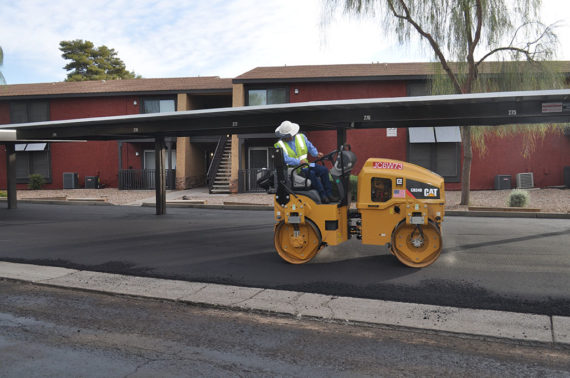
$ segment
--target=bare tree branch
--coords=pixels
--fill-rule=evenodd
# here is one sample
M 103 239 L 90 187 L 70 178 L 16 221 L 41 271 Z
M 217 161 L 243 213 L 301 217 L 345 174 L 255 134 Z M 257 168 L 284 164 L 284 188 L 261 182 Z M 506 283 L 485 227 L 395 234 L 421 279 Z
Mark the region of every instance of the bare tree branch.
M 409 9 L 403 0 L 397 0 L 403 9 L 405 13 L 405 15 L 398 14 L 394 6 L 393 0 L 388 0 L 388 5 L 393 15 L 397 18 L 405 20 L 411 24 L 418 32 L 422 36 L 427 39 L 440 61 L 445 71 L 450 78 L 457 93 L 463 93 L 462 89 L 457 78 L 455 74 L 451 69 L 439 45 L 435 40 L 432 35 L 424 31 L 422 27 L 411 17 Z
M 535 60 L 532 55 L 535 55 L 528 50 L 520 48 L 514 47 L 501 47 L 492 50 L 489 52 L 479 60 L 476 64 L 478 66 L 487 58 L 492 55 L 498 52 L 503 51 L 516 51 L 521 53 L 525 55 L 529 61 L 533 61 Z

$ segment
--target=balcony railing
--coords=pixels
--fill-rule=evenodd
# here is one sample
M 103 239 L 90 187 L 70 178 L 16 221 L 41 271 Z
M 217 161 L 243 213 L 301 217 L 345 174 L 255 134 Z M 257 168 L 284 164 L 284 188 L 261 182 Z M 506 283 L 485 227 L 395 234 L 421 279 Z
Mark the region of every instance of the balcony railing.
M 131 169 L 119 170 L 119 190 L 155 190 L 155 169 L 143 169 L 139 170 Z M 166 176 L 166 188 L 170 190 L 175 189 L 175 184 L 176 170 L 167 169 L 165 170 Z

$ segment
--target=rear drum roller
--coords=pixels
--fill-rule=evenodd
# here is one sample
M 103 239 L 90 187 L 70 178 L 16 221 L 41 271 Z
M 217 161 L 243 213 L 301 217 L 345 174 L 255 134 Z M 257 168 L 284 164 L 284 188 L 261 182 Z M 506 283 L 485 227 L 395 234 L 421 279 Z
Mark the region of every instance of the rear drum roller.
M 321 235 L 316 225 L 311 221 L 306 219 L 304 224 L 287 224 L 283 222 L 278 223 L 275 227 L 274 238 L 275 247 L 279 255 L 286 261 L 293 264 L 302 264 L 311 260 L 317 253 L 321 247 Z
M 426 267 L 436 261 L 441 252 L 442 246 L 442 237 L 439 227 L 431 221 L 425 225 L 420 225 L 408 224 L 401 222 L 395 229 L 392 234 L 391 245 L 391 252 L 397 257 L 400 262 L 409 267 L 418 268 Z

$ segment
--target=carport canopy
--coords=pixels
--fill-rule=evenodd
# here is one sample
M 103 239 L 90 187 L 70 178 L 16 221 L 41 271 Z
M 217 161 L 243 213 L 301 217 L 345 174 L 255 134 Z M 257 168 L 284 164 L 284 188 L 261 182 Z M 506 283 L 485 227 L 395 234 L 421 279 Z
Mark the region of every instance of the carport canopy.
M 257 133 L 272 133 L 284 119 L 299 123 L 305 131 L 318 130 L 337 130 L 339 145 L 344 141 L 347 129 L 389 128 L 412 127 L 498 125 L 532 123 L 570 123 L 570 89 L 558 90 L 480 93 L 474 94 L 325 101 L 197 110 L 163 113 L 158 113 L 14 124 L 0 126 L 0 130 L 16 130 L 17 140 L 8 140 L 0 143 L 12 144 L 12 148 L 6 151 L 13 151 L 13 144 L 25 140 L 116 140 L 126 138 L 154 138 L 156 142 L 156 172 L 164 171 L 164 138 L 168 136 L 189 136 Z M 157 175 L 157 214 L 163 214 L 165 210 L 164 180 L 159 183 L 161 175 Z M 10 174 L 8 180 L 10 189 Z

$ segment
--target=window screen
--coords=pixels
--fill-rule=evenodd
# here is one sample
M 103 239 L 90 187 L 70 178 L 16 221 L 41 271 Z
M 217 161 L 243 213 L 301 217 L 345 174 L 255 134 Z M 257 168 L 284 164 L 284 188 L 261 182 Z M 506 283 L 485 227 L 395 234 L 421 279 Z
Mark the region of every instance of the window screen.
M 434 144 L 426 143 L 412 143 L 409 147 L 408 161 L 412 163 L 431 170 L 432 168 L 432 152 Z
M 435 171 L 439 174 L 444 177 L 450 177 L 459 176 L 459 168 L 458 163 L 459 149 L 457 143 L 439 143 L 435 145 L 437 149 L 436 154 L 436 164 Z
M 19 123 L 34 122 L 47 121 L 50 119 L 49 110 L 49 102 L 19 102 L 17 103 L 12 103 L 10 108 L 11 114 L 11 123 Z
M 437 173 L 443 177 L 447 182 L 458 182 L 460 178 L 460 143 L 410 143 L 408 153 L 408 161 Z
M 45 179 L 49 180 L 51 179 L 50 160 L 50 153 L 49 149 L 39 151 L 28 151 L 16 152 L 16 178 L 21 182 L 26 182 L 31 174 L 41 174 Z
M 267 103 L 269 104 L 273 104 L 288 103 L 289 101 L 288 90 L 285 88 L 277 88 L 273 89 L 268 89 L 267 92 Z
M 153 113 L 172 112 L 176 111 L 175 106 L 175 99 L 145 99 L 143 102 L 143 113 Z
M 251 106 L 262 105 L 266 105 L 267 103 L 267 94 L 266 90 L 251 90 L 247 93 L 249 94 L 248 99 L 248 104 Z
M 28 104 L 28 112 L 29 122 L 34 122 L 49 121 L 49 107 L 47 102 L 36 102 Z
M 458 126 L 444 127 L 408 128 L 409 139 L 408 150 L 408 161 L 437 173 L 443 177 L 448 182 L 460 182 L 460 142 L 461 140 L 460 131 Z
M 289 92 L 288 88 L 270 88 L 266 89 L 252 89 L 248 90 L 248 106 L 264 105 L 285 103 L 289 103 Z

